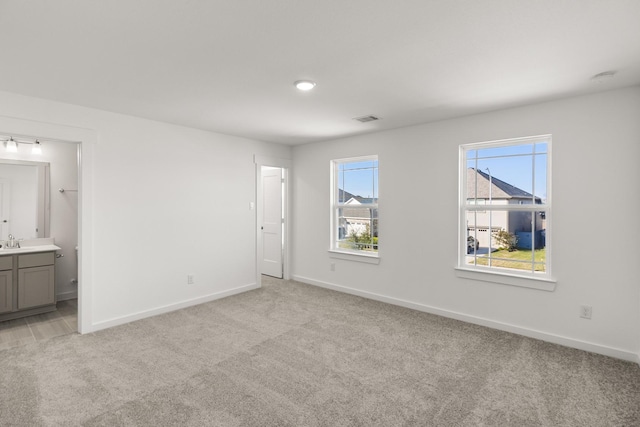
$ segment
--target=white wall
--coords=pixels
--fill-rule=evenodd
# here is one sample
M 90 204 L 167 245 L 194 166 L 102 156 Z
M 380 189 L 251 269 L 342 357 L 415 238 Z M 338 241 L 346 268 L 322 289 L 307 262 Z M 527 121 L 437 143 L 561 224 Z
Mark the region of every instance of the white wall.
M 65 256 L 56 260 L 56 292 L 58 300 L 77 297 L 77 285 L 70 282 L 78 279 L 78 272 L 75 248 L 78 244 L 78 191 L 69 191 L 61 194 L 57 189 L 78 190 L 78 145 L 73 143 L 41 141 L 42 155 L 31 154 L 31 146 L 20 145 L 17 153 L 6 153 L 0 146 L 0 158 L 44 162 L 48 162 L 50 166 L 50 228 L 49 237 L 54 237 L 56 244 L 62 249 L 57 253 Z M 20 238 L 37 237 L 19 234 L 15 236 Z M 34 217 L 30 221 L 35 224 L 35 210 Z M 31 185 L 35 188 L 36 182 Z
M 560 343 L 632 360 L 637 359 L 640 346 L 640 281 L 638 277 L 638 246 L 640 229 L 637 225 L 640 208 L 640 87 L 635 87 L 457 119 L 337 140 L 294 147 L 292 273 L 296 279 L 413 307 Z M 553 134 L 553 274 L 557 280 L 556 291 L 550 292 L 458 278 L 453 270 L 457 260 L 458 145 L 462 144 L 543 134 Z M 331 159 L 378 154 L 380 169 L 380 265 L 329 259 L 329 163 Z M 593 319 L 579 319 L 580 304 L 593 305 Z M 407 211 L 421 214 L 420 227 L 405 220 Z M 608 201 L 615 200 L 615 205 L 597 205 L 598 199 Z M 335 271 L 330 271 L 330 263 L 336 263 Z
M 74 143 L 65 143 L 61 142 L 51 143 L 46 141 L 42 143 L 43 158 L 50 162 L 50 198 L 51 212 L 50 235 L 55 238 L 56 245 L 62 248 L 58 253 L 65 256 L 56 260 L 56 286 L 58 299 L 67 299 L 77 296 L 77 283 L 71 283 L 78 278 L 77 254 L 75 248 L 79 244 L 78 235 L 78 202 L 79 196 L 78 191 L 68 191 L 72 190 L 78 190 L 78 145 Z M 58 192 L 60 188 L 66 189 L 64 193 Z
M 81 328 L 87 332 L 256 287 L 256 230 L 255 211 L 249 209 L 249 203 L 256 200 L 254 155 L 290 158 L 290 147 L 271 144 L 91 109 L 0 92 L 0 130 L 81 142 L 82 155 L 80 193 L 82 238 L 81 243 Z M 187 285 L 187 274 L 195 275 L 195 284 Z

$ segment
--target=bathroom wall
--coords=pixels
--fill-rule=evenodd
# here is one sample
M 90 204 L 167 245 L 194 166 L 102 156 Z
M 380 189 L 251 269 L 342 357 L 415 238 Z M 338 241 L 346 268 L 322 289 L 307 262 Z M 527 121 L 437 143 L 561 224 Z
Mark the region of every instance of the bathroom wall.
M 31 146 L 20 144 L 17 153 L 6 153 L 4 147 L 0 147 L 0 158 L 7 159 L 46 162 L 50 163 L 50 228 L 49 237 L 55 238 L 56 245 L 62 248 L 56 253 L 64 255 L 56 260 L 56 292 L 58 300 L 68 299 L 77 297 L 77 288 L 78 268 L 75 248 L 78 244 L 78 193 L 73 191 L 62 193 L 58 192 L 59 188 L 78 190 L 78 144 L 72 143 L 41 141 L 42 155 L 31 154 Z M 16 238 L 25 238 L 30 237 L 17 233 Z M 12 193 L 21 191 L 17 188 L 13 188 Z M 34 224 L 36 219 L 32 218 L 29 223 Z M 23 215 L 17 215 L 17 219 Z

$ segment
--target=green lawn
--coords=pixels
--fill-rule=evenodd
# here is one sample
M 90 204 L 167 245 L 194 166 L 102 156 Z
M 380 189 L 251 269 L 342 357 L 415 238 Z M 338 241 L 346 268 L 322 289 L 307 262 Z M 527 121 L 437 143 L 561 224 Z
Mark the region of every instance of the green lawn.
M 519 249 L 512 252 L 505 250 L 500 250 L 496 251 L 491 254 L 491 267 L 497 267 L 525 270 L 531 270 L 531 259 L 532 255 L 530 250 Z M 544 248 L 535 250 L 535 271 L 545 271 L 545 263 L 546 251 Z M 470 255 L 468 259 L 470 264 L 481 265 L 488 265 L 488 255 L 479 255 L 476 260 Z

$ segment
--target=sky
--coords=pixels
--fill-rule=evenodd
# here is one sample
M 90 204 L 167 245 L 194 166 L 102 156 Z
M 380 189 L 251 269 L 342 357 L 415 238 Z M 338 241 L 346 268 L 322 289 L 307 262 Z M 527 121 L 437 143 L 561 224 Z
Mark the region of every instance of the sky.
M 351 194 L 368 198 L 372 197 L 377 199 L 378 195 L 378 161 L 367 161 L 338 164 L 338 186 Z
M 519 188 L 545 200 L 547 196 L 547 153 L 548 147 L 546 143 L 535 143 L 535 157 L 533 153 L 533 144 L 472 150 L 467 151 L 467 167 L 472 167 Z
M 545 200 L 547 196 L 547 160 L 548 144 L 544 142 L 535 142 L 535 156 L 534 154 L 534 143 L 514 146 L 487 148 L 476 150 L 467 150 L 466 155 L 466 164 L 468 168 L 472 167 L 535 195 Z M 338 164 L 338 187 L 352 194 L 364 197 L 378 197 L 378 162 L 371 160 L 358 162 L 344 163 Z

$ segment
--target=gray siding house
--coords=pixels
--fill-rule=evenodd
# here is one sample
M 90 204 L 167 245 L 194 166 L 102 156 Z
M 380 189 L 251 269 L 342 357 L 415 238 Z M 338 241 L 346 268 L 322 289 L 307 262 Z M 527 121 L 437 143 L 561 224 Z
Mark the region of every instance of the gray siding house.
M 468 236 L 472 236 L 478 240 L 480 247 L 489 247 L 489 229 L 493 237 L 502 229 L 518 236 L 518 247 L 531 248 L 531 234 L 535 231 L 536 248 L 544 247 L 544 235 L 545 223 L 543 213 L 535 214 L 535 225 L 532 219 L 532 212 L 487 211 L 482 210 L 473 212 L 467 212 L 467 230 Z M 541 199 L 496 177 L 474 168 L 467 168 L 467 202 L 483 205 L 541 204 Z M 497 248 L 497 244 L 494 237 L 491 246 Z

